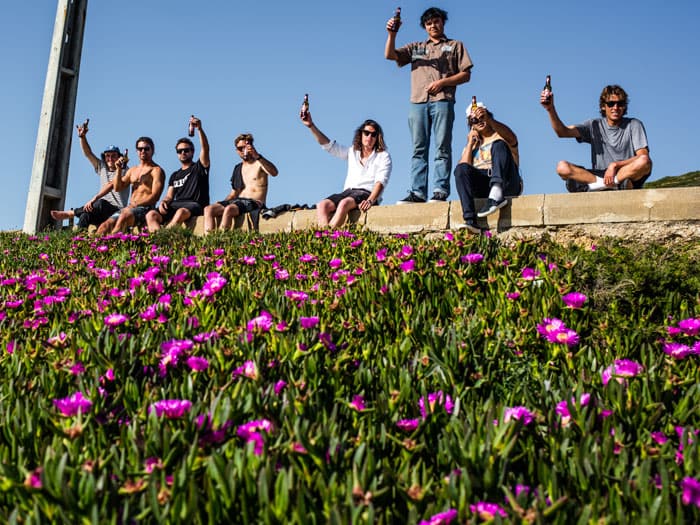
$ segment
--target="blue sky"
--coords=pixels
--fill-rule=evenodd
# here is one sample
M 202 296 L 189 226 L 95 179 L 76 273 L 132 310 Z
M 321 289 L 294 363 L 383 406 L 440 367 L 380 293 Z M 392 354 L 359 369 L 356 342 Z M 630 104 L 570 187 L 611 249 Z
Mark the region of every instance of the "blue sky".
M 346 165 L 323 152 L 297 117 L 303 94 L 309 92 L 313 117 L 322 132 L 348 145 L 354 129 L 367 117 L 382 124 L 395 167 L 383 200 L 390 204 L 406 195 L 411 150 L 407 122 L 410 71 L 384 59 L 385 23 L 398 4 L 395 0 L 356 0 L 350 3 L 313 1 L 155 0 L 93 1 L 89 2 L 75 121 L 91 118 L 90 142 L 96 152 L 113 143 L 130 149 L 133 164 L 135 138 L 149 134 L 156 143 L 155 159 L 169 174 L 179 167 L 174 149 L 175 141 L 186 133 L 187 118 L 193 113 L 201 118 L 212 145 L 211 198 L 217 200 L 229 193 L 231 168 L 237 161 L 232 141 L 239 132 L 253 132 L 258 150 L 279 167 L 280 175 L 271 181 L 267 205 L 313 203 L 342 188 Z M 533 2 L 515 0 L 481 3 L 454 0 L 439 2 L 402 2 L 404 24 L 396 41 L 401 44 L 426 38 L 417 19 L 432 4 L 448 11 L 447 36 L 464 41 L 474 63 L 471 83 L 458 87 L 453 152 L 458 157 L 466 138 L 464 112 L 472 95 L 485 102 L 498 119 L 510 125 L 519 137 L 521 162 L 526 194 L 564 192 L 554 168 L 560 158 L 589 165 L 589 147 L 555 137 L 538 99 L 546 74 L 551 74 L 558 112 L 567 125 L 597 116 L 597 100 L 603 85 L 618 83 L 630 94 L 629 114 L 645 123 L 654 167 L 652 179 L 700 169 L 700 157 L 695 123 L 700 122 L 699 95 L 700 5 L 699 1 Z M 0 230 L 22 228 L 56 8 L 54 0 L 13 2 L 0 21 L 0 40 L 3 51 L 3 124 L 0 129 L 3 158 Z M 66 206 L 80 206 L 96 193 L 99 181 L 82 155 L 74 133 Z

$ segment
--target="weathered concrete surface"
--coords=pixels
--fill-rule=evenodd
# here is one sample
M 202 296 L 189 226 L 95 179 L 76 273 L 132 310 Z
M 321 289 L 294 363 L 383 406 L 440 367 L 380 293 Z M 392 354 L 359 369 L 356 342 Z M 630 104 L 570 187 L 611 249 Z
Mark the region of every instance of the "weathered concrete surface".
M 535 237 L 546 234 L 575 242 L 578 235 L 583 240 L 612 236 L 648 238 L 700 238 L 700 187 L 596 192 L 573 194 L 541 194 L 521 196 L 512 199 L 510 204 L 485 219 L 480 219 L 481 225 L 506 238 Z M 459 199 L 446 202 L 418 204 L 377 206 L 364 213 L 355 210 L 351 213 L 349 223 L 382 233 L 436 232 L 452 228 L 463 219 Z M 283 213 L 273 219 L 260 218 L 259 230 L 262 234 L 316 228 L 316 210 L 301 210 Z M 246 231 L 253 230 L 249 220 L 238 217 L 235 227 Z M 199 217 L 189 225 L 198 234 L 203 233 L 203 219 Z M 477 209 L 484 204 L 480 198 L 476 203 Z

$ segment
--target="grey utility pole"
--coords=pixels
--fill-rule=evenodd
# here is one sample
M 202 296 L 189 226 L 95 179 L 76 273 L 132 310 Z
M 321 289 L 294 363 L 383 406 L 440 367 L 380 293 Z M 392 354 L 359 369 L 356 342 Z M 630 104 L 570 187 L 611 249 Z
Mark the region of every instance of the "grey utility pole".
M 64 208 L 72 136 L 85 22 L 88 0 L 58 0 L 57 10 L 42 105 L 24 222 L 24 232 L 33 234 L 51 224 L 50 211 Z

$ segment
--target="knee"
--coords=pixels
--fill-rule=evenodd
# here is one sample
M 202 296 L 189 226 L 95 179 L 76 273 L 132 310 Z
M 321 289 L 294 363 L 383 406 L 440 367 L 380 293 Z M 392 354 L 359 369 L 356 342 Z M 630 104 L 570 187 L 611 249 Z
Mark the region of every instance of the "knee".
M 231 204 L 224 209 L 223 213 L 224 217 L 230 218 L 235 217 L 239 215 L 239 211 L 236 205 L 235 204 Z
M 572 167 L 570 163 L 566 161 L 559 161 L 556 167 L 556 171 L 559 176 L 564 179 L 568 179 L 573 173 Z
M 469 165 L 465 163 L 458 163 L 454 170 L 454 175 L 456 179 L 463 178 L 467 177 L 469 170 Z
M 334 211 L 335 209 L 333 202 L 327 199 L 324 199 L 317 204 L 317 209 L 324 213 L 330 213 Z
M 637 161 L 639 168 L 642 172 L 647 173 L 651 171 L 652 163 L 649 154 L 643 154 L 638 156 Z

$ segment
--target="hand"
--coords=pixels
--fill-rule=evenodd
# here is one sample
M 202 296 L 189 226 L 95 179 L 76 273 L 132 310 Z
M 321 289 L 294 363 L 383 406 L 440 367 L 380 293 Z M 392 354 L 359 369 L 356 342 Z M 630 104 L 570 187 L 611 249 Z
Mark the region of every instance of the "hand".
M 614 186 L 614 179 L 616 174 L 617 168 L 616 164 L 614 162 L 609 165 L 604 174 L 603 180 L 606 186 Z
M 252 158 L 253 160 L 258 161 L 261 156 L 253 145 L 248 145 L 246 149 L 246 153 L 248 157 L 248 158 Z
M 359 204 L 359 208 L 360 210 L 365 212 L 369 210 L 372 206 L 374 202 L 373 200 L 368 198 L 369 199 L 364 200 Z
M 165 200 L 164 200 L 162 201 L 161 202 L 159 208 L 160 213 L 164 215 L 167 213 L 169 206 L 169 202 Z
M 310 111 L 306 111 L 305 115 L 300 112 L 300 118 L 302 122 L 305 126 L 310 127 L 313 125 L 312 117 L 311 116 Z
M 202 130 L 201 129 L 201 125 L 202 127 L 201 120 L 193 116 L 191 116 L 190 121 L 194 128 Z
M 437 80 L 432 82 L 428 85 L 427 90 L 430 95 L 434 95 L 442 91 L 443 87 L 443 81 L 441 80 Z
M 78 137 L 83 139 L 86 135 L 88 131 L 87 120 L 86 123 L 81 124 L 76 126 L 77 130 Z
M 397 33 L 402 23 L 399 19 L 397 22 L 394 17 L 391 17 L 387 22 L 386 27 L 387 31 L 391 33 Z
M 83 207 L 85 211 L 92 212 L 93 210 L 93 204 L 95 200 L 94 198 L 90 200 L 89 200 Z
M 545 109 L 549 109 L 554 107 L 554 96 L 552 92 L 546 90 L 542 90 L 540 97 L 540 103 Z
M 468 134 L 467 143 L 468 147 L 470 147 L 472 151 L 478 148 L 481 142 L 481 138 L 479 134 L 476 130 L 472 129 Z
M 128 149 L 125 149 L 124 153 L 115 163 L 115 165 L 119 168 L 123 168 L 127 166 L 129 160 L 128 157 Z

